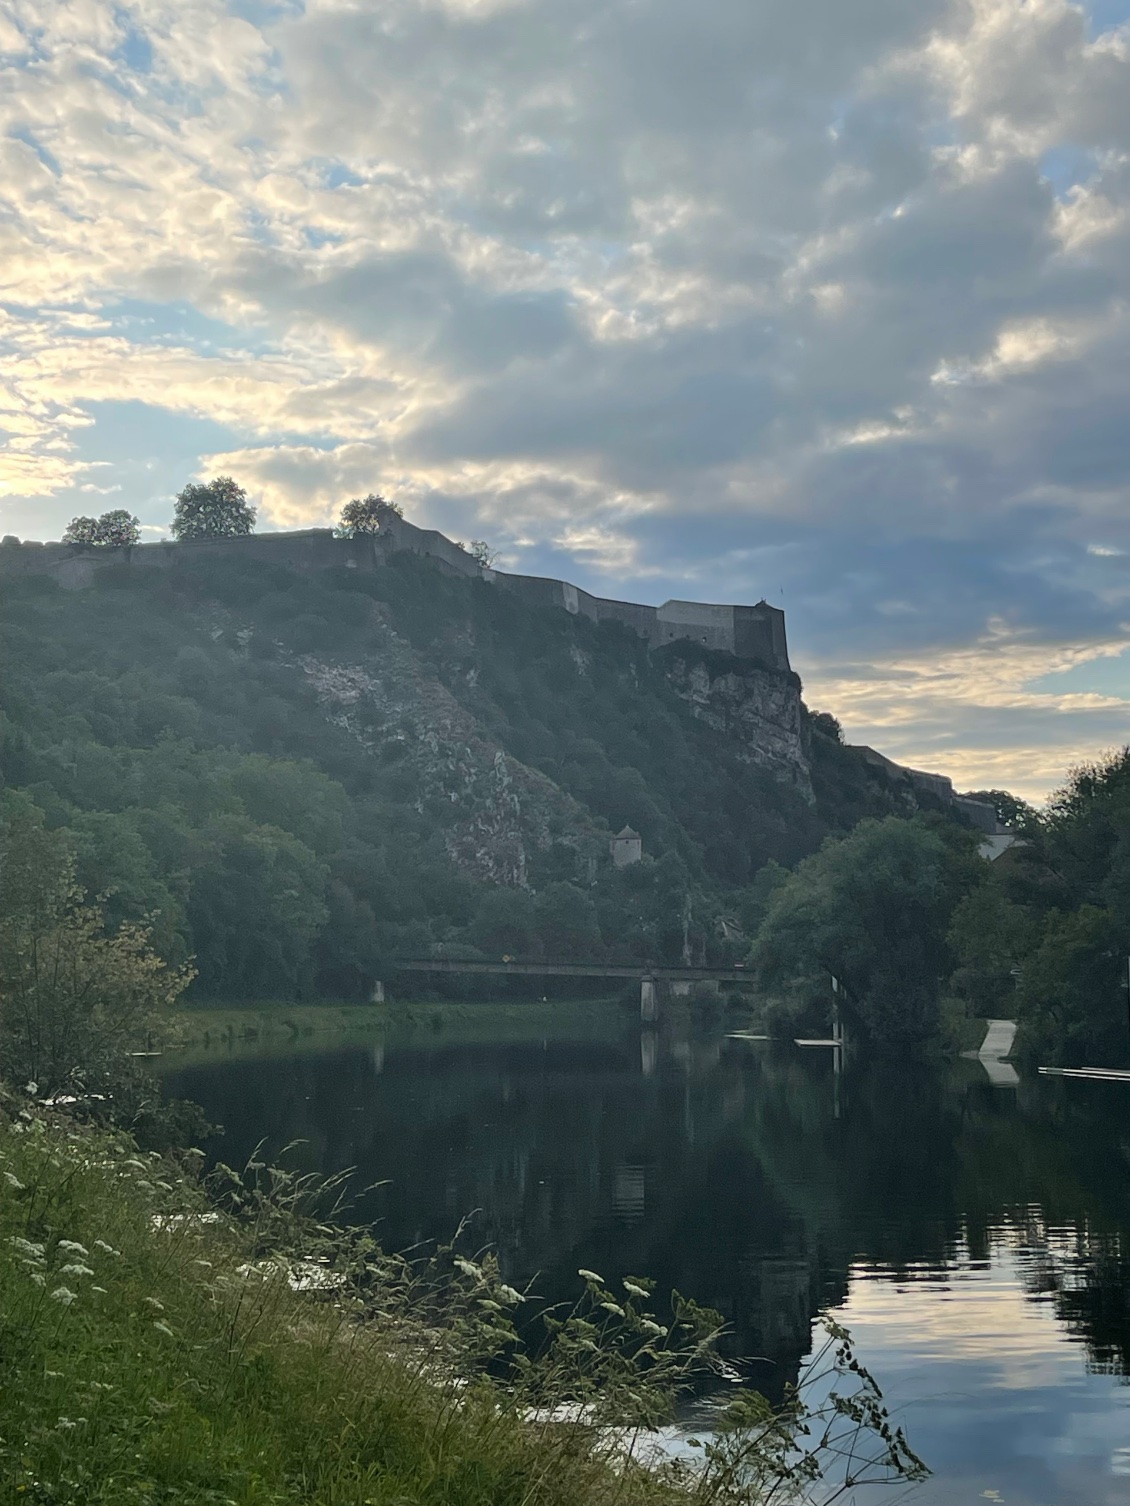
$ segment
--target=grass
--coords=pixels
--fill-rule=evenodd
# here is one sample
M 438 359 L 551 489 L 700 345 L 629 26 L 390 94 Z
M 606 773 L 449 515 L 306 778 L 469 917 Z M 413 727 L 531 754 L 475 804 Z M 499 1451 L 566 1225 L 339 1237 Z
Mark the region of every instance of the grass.
M 226 1216 L 207 1212 L 201 1196 L 155 1157 L 140 1156 L 129 1140 L 24 1110 L 0 1125 L 0 1500 L 67 1506 L 452 1506 L 578 1506 L 686 1499 L 638 1469 L 617 1467 L 581 1428 L 531 1424 L 493 1385 L 446 1382 L 395 1344 L 386 1326 L 356 1323 L 340 1304 L 293 1290 L 283 1263 L 255 1260 L 249 1235 Z
M 647 1289 L 626 1279 L 618 1296 L 584 1270 L 585 1293 L 571 1312 L 547 1315 L 547 1352 L 533 1363 L 519 1348 L 509 1314 L 525 1299 L 504 1284 L 490 1256 L 476 1263 L 442 1249 L 426 1269 L 380 1252 L 365 1235 L 318 1222 L 302 1204 L 304 1181 L 253 1163 L 243 1175 L 217 1168 L 207 1196 L 191 1175 L 120 1134 L 79 1124 L 58 1111 L 0 1089 L 0 1500 L 48 1506 L 735 1506 L 800 1500 L 820 1477 L 821 1460 L 848 1457 L 859 1484 L 868 1477 L 862 1442 L 879 1445 L 870 1462 L 880 1479 L 920 1477 L 920 1466 L 891 1427 L 873 1384 L 852 1358 L 848 1336 L 828 1325 L 834 1358 L 815 1382 L 826 1393 L 822 1411 L 808 1407 L 799 1392 L 784 1414 L 744 1391 L 731 1441 L 705 1448 L 701 1467 L 646 1469 L 624 1454 L 625 1436 L 660 1419 L 673 1392 L 709 1352 L 710 1314 L 679 1298 L 665 1328 L 646 1310 Z M 483 1362 L 508 1355 L 509 1382 L 490 1378 Z M 829 1380 L 850 1385 L 847 1407 L 826 1391 Z
M 217 1046 L 296 1044 L 323 1035 L 372 1034 L 379 1031 L 429 1031 L 449 1037 L 475 1039 L 487 1032 L 491 1039 L 536 1039 L 548 1034 L 557 1039 L 620 1031 L 622 1016 L 615 999 L 552 1002 L 472 1002 L 392 1003 L 377 1005 L 252 1003 L 237 1007 L 195 1006 L 179 1010 L 173 1021 L 176 1045 L 187 1048 L 213 1048 Z

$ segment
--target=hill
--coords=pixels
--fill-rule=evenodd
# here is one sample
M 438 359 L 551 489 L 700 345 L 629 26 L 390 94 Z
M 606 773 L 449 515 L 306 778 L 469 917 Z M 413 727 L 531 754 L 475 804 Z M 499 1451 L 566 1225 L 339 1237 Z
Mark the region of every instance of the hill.
M 653 646 L 628 625 L 538 604 L 405 550 L 369 570 L 276 563 L 252 550 L 173 547 L 159 572 L 107 558 L 77 591 L 36 570 L 5 571 L 0 606 L 0 777 L 4 799 L 30 798 L 73 835 L 83 886 L 107 896 L 112 919 L 155 915 L 157 945 L 174 962 L 194 954 L 203 997 L 362 995 L 394 958 L 440 947 L 488 955 L 720 960 L 741 954 L 764 905 L 766 863 L 788 866 L 864 816 L 954 806 L 945 796 L 867 751 L 845 747 L 831 718 L 810 715 L 791 670 L 684 639 Z M 627 823 L 642 837 L 643 861 L 618 869 L 609 856 L 609 837 Z

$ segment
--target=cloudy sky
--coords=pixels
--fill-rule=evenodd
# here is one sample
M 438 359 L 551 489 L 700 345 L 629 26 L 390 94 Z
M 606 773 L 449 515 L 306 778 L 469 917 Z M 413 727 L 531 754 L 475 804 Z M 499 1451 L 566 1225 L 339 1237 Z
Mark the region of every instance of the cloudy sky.
M 126 505 L 158 539 L 185 480 L 231 472 L 260 506 L 260 528 L 328 523 L 345 498 L 375 488 L 398 498 L 412 519 L 497 546 L 502 566 L 565 576 L 603 595 L 781 603 L 809 704 L 838 713 L 852 738 L 971 786 L 1000 783 L 1038 797 L 1078 758 L 1130 739 L 1130 6 L 1127 0 L 311 0 L 0 0 L 3 211 L 0 215 L 0 533 L 56 539 L 71 516 Z

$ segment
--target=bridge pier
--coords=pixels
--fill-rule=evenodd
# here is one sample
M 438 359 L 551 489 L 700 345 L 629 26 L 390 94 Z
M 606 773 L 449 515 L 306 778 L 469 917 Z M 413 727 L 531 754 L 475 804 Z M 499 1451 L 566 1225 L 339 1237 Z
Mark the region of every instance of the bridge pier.
M 640 1004 L 640 1018 L 642 1023 L 649 1024 L 655 1023 L 658 1018 L 658 987 L 657 980 L 650 976 L 645 976 L 641 981 Z

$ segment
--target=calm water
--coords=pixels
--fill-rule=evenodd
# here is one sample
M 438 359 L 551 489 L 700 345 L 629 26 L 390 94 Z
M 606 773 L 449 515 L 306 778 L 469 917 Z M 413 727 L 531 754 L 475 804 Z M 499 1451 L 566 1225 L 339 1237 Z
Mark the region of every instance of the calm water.
M 643 1035 L 612 1020 L 603 1038 L 490 1042 L 436 1032 L 266 1058 L 211 1060 L 170 1073 L 170 1089 L 198 1100 L 226 1130 L 219 1152 L 230 1160 L 301 1137 L 307 1142 L 293 1161 L 330 1171 L 355 1165 L 361 1185 L 388 1179 L 362 1209 L 390 1249 L 445 1236 L 473 1209 L 476 1241 L 497 1248 L 506 1280 L 521 1286 L 534 1275 L 546 1295 L 575 1293 L 579 1265 L 605 1275 L 647 1274 L 721 1310 L 733 1328 L 732 1353 L 766 1357 L 758 1376 L 768 1389 L 796 1376 L 810 1346 L 815 1314 L 827 1307 L 844 1323 L 935 1476 L 909 1496 L 922 1506 L 964 1506 L 999 1500 L 1010 1506 L 1125 1506 L 1130 1494 L 1130 1085 L 1036 1080 L 995 1087 L 974 1062 L 935 1072 L 850 1071 L 835 1081 L 826 1053 L 664 1030 Z

